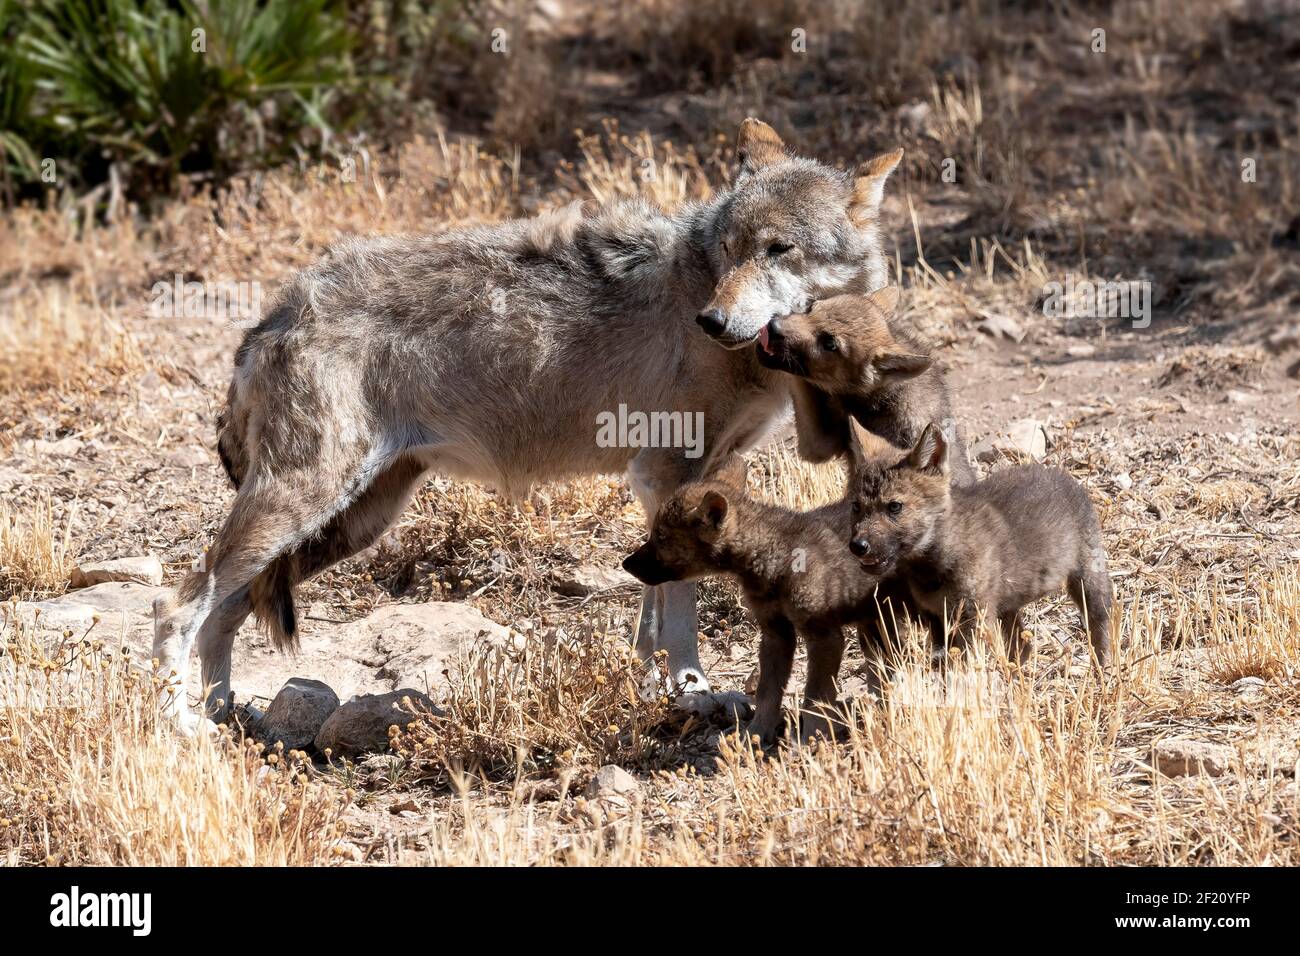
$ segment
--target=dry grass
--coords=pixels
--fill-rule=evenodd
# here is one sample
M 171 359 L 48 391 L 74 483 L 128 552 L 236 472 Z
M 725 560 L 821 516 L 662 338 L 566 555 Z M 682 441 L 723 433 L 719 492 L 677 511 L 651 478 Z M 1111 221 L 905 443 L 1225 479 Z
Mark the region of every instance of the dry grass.
M 74 513 L 69 513 L 61 519 L 56 515 L 50 495 L 46 493 L 36 498 L 28 509 L 20 511 L 8 502 L 0 500 L 0 594 L 44 597 L 62 592 L 66 587 L 75 564 L 75 553 L 71 538 Z
M 184 743 L 159 722 L 158 695 L 168 690 L 127 654 L 103 644 L 92 631 L 54 646 L 33 641 L 10 606 L 6 606 L 0 673 L 0 844 L 0 859 L 8 865 L 43 863 L 51 865 L 303 865 L 327 861 L 338 836 L 339 792 L 311 779 L 315 773 L 297 756 L 261 752 L 260 745 L 244 744 L 228 736 Z

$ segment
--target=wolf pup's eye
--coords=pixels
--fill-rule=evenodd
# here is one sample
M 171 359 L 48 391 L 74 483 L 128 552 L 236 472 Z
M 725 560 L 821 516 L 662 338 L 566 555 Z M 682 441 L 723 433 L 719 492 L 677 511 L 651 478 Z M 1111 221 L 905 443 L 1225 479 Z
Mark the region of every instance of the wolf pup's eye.
M 780 242 L 774 242 L 767 248 L 767 256 L 771 258 L 775 258 L 788 252 L 793 248 L 791 244 Z
M 896 501 L 888 502 L 887 509 L 890 514 L 896 516 L 902 512 L 903 508 L 903 503 Z
M 824 351 L 831 352 L 835 352 L 839 351 L 839 344 L 835 336 L 829 333 L 822 333 L 818 339 L 818 345 Z
M 852 504 L 852 513 L 855 518 L 860 515 L 862 509 L 861 502 L 855 499 Z

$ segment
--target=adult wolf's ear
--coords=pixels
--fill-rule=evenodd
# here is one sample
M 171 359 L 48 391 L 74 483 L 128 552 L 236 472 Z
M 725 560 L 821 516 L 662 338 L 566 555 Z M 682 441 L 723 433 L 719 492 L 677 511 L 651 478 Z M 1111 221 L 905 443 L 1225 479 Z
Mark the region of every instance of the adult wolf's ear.
M 883 196 L 884 185 L 889 175 L 897 166 L 903 155 L 903 149 L 899 148 L 891 152 L 873 158 L 862 163 L 858 168 L 848 209 L 849 218 L 858 226 L 864 226 L 876 219 Z
M 949 459 L 948 452 L 949 448 L 948 443 L 939 427 L 931 421 L 926 427 L 907 459 L 908 466 L 917 470 L 936 469 L 942 474 L 947 474 Z
M 814 463 L 821 463 L 840 456 L 847 451 L 849 442 L 849 416 L 838 399 L 804 380 L 795 378 L 791 387 L 795 411 L 795 420 L 798 451 L 801 458 Z
M 783 140 L 771 126 L 753 117 L 748 117 L 741 123 L 737 139 L 737 153 L 738 171 L 741 177 L 789 158 Z

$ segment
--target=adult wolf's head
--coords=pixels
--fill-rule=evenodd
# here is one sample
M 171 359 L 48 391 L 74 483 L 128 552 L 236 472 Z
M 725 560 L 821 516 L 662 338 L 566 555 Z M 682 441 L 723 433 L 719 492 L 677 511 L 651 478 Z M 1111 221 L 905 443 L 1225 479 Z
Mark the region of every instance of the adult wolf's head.
M 886 179 L 902 157 L 902 149 L 866 161 L 851 175 L 812 160 L 792 156 L 772 127 L 752 118 L 743 121 L 738 138 L 739 171 L 733 192 L 723 204 L 717 221 L 717 241 L 711 253 L 721 278 L 697 321 L 710 336 L 729 349 L 749 345 L 772 318 L 807 311 L 817 299 L 847 292 L 867 293 L 886 284 L 886 263 L 876 222 Z

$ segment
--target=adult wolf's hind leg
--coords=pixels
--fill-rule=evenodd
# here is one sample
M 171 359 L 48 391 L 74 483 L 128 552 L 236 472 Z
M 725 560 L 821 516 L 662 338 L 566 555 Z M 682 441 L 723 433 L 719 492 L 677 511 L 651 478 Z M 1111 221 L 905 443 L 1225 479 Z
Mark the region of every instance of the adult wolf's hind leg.
M 1107 571 L 1103 567 L 1086 569 L 1071 575 L 1068 582 L 1070 596 L 1079 609 L 1085 626 L 1089 634 L 1091 647 L 1097 667 L 1105 669 L 1111 663 L 1112 657 L 1111 625 L 1112 621 L 1113 592 Z
M 360 481 L 355 468 L 346 477 L 331 477 L 324 472 L 308 476 L 300 474 L 284 478 L 265 476 L 242 484 L 229 514 L 208 553 L 206 570 L 191 573 L 183 580 L 174 597 L 160 597 L 155 603 L 155 635 L 153 653 L 165 677 L 174 673 L 179 684 L 164 707 L 166 713 L 180 721 L 183 730 L 195 730 L 195 719 L 185 711 L 184 698 L 190 653 L 196 637 L 210 614 L 244 589 L 282 553 L 294 549 L 323 527 L 336 511 L 348 504 L 349 484 Z M 218 642 L 214 636 L 211 643 L 212 672 L 217 674 L 222 642 L 227 645 L 233 632 Z M 228 623 L 218 630 L 226 635 Z
M 269 626 L 282 628 L 286 620 L 295 621 L 292 590 L 296 585 L 370 546 L 402 512 L 425 474 L 424 466 L 411 457 L 403 457 L 377 476 L 352 503 L 327 521 L 322 529 L 292 550 L 277 557 L 245 591 L 227 600 L 204 624 L 198 639 L 204 686 L 208 688 L 205 709 L 211 720 L 222 720 L 231 704 L 230 685 L 230 655 L 236 633 L 256 603 L 262 602 L 261 612 L 270 617 Z M 296 640 L 296 628 L 281 637 L 290 644 Z

